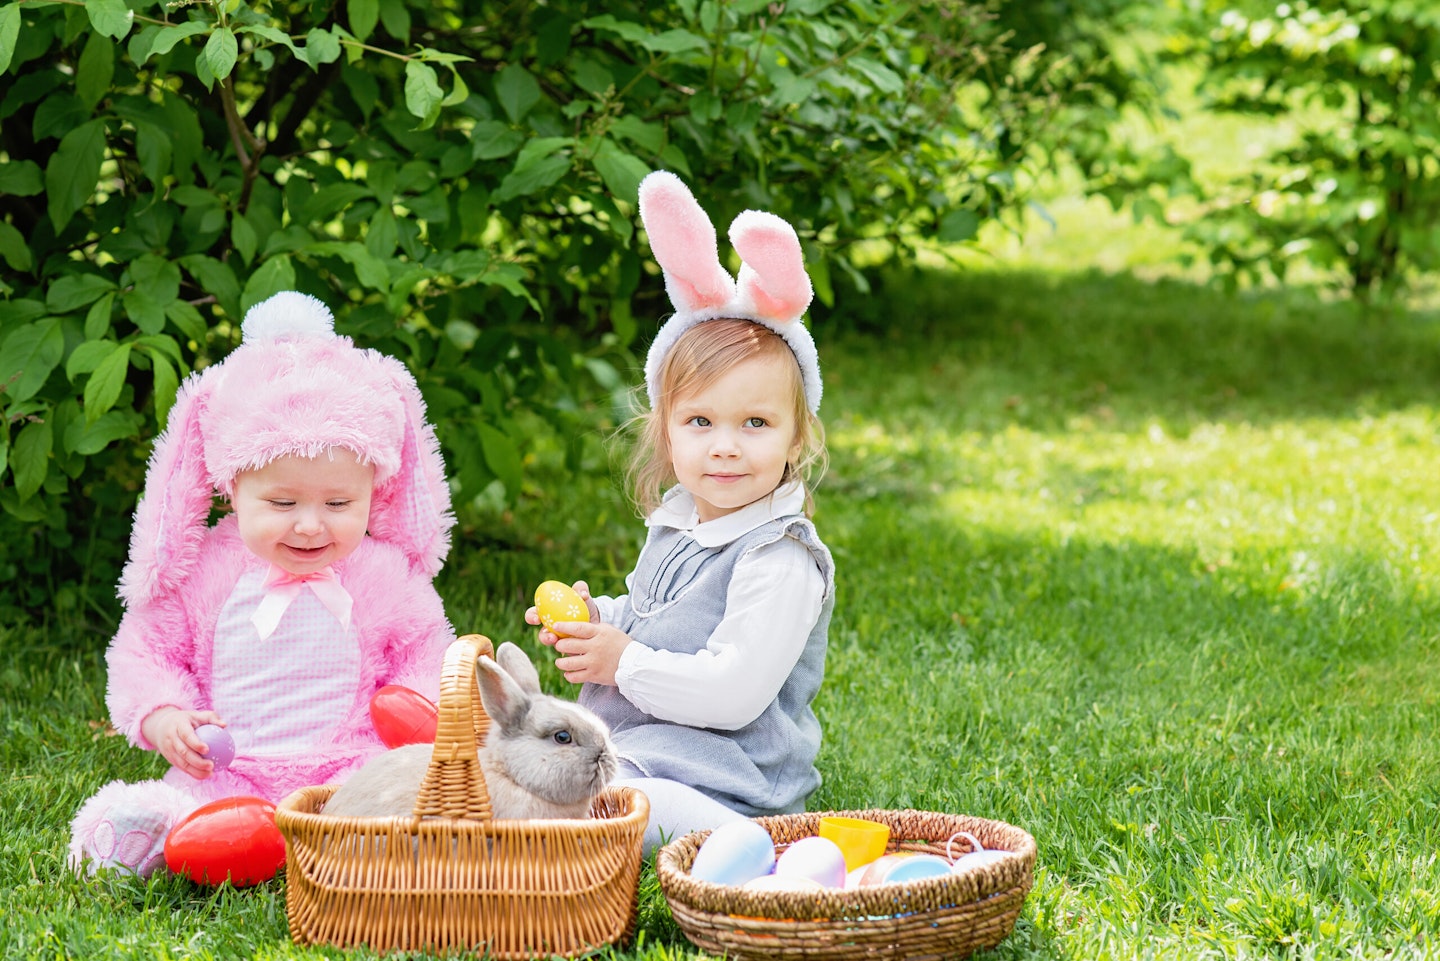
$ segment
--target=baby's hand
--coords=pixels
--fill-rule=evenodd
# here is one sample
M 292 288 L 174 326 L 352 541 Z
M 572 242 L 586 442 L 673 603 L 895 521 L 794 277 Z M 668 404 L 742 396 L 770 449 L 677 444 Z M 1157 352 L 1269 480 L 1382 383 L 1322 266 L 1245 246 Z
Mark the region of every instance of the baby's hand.
M 225 727 L 225 722 L 213 711 L 186 710 L 170 706 L 157 709 L 144 719 L 141 726 L 141 733 L 170 764 L 192 777 L 202 780 L 210 777 L 214 769 L 214 763 L 204 757 L 209 748 L 195 733 L 195 728 L 206 723 Z

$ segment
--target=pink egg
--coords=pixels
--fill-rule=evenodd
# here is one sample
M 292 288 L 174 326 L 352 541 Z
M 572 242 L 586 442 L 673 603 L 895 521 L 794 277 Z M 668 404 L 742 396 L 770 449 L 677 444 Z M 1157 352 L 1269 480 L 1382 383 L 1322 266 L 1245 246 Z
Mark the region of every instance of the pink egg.
M 236 748 L 233 738 L 226 729 L 212 724 L 205 724 L 196 728 L 195 733 L 207 746 L 209 750 L 204 756 L 213 762 L 215 770 L 223 770 L 234 760 Z
M 828 888 L 844 888 L 846 879 L 844 856 L 838 845 L 826 838 L 816 836 L 799 839 L 787 847 L 777 860 L 775 870 L 777 876 L 812 880 Z

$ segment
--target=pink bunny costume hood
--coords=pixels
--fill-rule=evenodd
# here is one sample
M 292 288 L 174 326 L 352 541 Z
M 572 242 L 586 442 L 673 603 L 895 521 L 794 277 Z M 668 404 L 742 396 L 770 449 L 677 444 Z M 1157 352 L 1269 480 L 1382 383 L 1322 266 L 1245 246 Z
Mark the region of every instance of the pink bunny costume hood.
M 376 469 L 368 535 L 401 548 L 413 571 L 434 575 L 443 564 L 454 519 L 437 438 L 425 418 L 425 406 L 414 378 L 401 362 L 372 349 L 356 348 L 348 337 L 336 334 L 330 310 L 315 298 L 294 291 L 280 293 L 252 307 L 242 322 L 242 344 L 221 362 L 192 374 L 183 384 L 149 461 L 144 494 L 137 508 L 128 561 L 120 580 L 120 596 L 132 608 L 182 584 L 195 567 L 215 494 L 233 495 L 235 476 L 287 455 L 319 457 L 334 447 L 345 447 Z
M 786 340 L 800 365 L 807 404 L 812 413 L 818 412 L 822 391 L 818 354 L 810 333 L 801 320 L 813 297 L 813 288 L 804 267 L 802 249 L 793 227 L 775 214 L 750 209 L 739 214 L 731 224 L 728 237 L 743 263 L 736 278 L 720 263 L 716 229 L 685 184 L 673 172 L 655 171 L 644 177 L 639 187 L 639 211 L 654 257 L 662 269 L 667 293 L 676 312 L 664 323 L 650 347 L 645 370 L 648 395 L 653 409 L 659 393 L 657 379 L 664 358 L 685 330 L 704 321 L 722 318 L 748 319 L 770 329 Z

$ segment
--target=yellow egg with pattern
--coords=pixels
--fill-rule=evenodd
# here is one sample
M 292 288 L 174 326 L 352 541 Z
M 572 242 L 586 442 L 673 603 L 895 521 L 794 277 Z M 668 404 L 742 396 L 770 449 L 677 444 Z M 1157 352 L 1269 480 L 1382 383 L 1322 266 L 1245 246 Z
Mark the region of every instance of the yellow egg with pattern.
M 590 622 L 589 608 L 579 594 L 570 586 L 554 580 L 546 580 L 536 589 L 535 602 L 537 613 L 543 626 L 554 632 L 554 624 L 561 622 Z

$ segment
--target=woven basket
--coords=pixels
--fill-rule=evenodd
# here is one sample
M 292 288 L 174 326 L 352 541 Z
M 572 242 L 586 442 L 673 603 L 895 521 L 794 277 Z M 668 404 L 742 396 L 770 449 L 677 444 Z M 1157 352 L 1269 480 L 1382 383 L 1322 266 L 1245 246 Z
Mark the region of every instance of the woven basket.
M 891 827 L 887 853 L 907 851 L 946 855 L 946 842 L 962 830 L 975 835 L 985 847 L 1010 851 L 1018 856 L 963 874 L 855 889 L 808 892 L 755 890 L 697 880 L 688 873 L 708 832 L 696 832 L 666 844 L 657 854 L 657 875 L 676 921 L 689 940 L 702 949 L 734 959 L 958 959 L 999 944 L 1011 931 L 1032 883 L 1037 846 L 1029 833 L 1003 822 L 912 810 L 864 810 L 798 814 L 756 818 L 781 850 L 796 840 L 818 834 L 820 818 L 832 814 L 879 821 Z M 963 840 L 958 850 L 969 850 Z
M 483 951 L 500 960 L 554 955 L 573 957 L 632 936 L 637 918 L 637 889 L 649 804 L 643 793 L 631 788 L 609 788 L 593 803 L 590 820 L 496 820 L 475 751 L 489 729 L 475 680 L 475 659 L 494 654 L 490 640 L 471 634 L 451 644 L 444 661 L 435 747 L 412 817 L 326 817 L 321 810 L 336 786 L 305 787 L 291 794 L 277 807 L 276 822 L 286 841 L 286 907 L 292 939 L 296 944 L 368 945 L 372 950 Z

